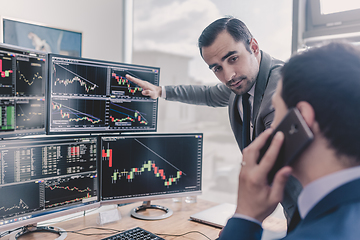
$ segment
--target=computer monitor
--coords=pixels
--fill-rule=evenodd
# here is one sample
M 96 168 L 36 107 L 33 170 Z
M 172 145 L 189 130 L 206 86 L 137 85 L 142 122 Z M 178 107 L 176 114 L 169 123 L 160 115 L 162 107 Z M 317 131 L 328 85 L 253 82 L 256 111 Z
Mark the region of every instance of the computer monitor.
M 97 137 L 87 137 L 75 136 L 73 137 L 47 137 L 15 139 L 1 142 L 0 147 L 0 232 L 6 231 L 20 227 L 33 224 L 50 219 L 100 206 L 98 199 L 97 142 Z
M 138 131 L 145 132 L 151 131 L 155 133 L 157 125 L 157 111 L 158 101 L 142 95 L 142 89 L 128 80 L 125 75 L 128 74 L 150 82 L 155 85 L 159 85 L 159 79 L 160 69 L 156 67 L 152 67 L 118 63 L 50 54 L 49 57 L 50 102 L 49 107 L 49 125 L 48 134 L 71 133 L 127 132 L 134 132 Z
M 161 198 L 169 198 L 200 194 L 201 190 L 202 164 L 202 151 L 203 135 L 200 133 L 189 133 L 185 134 L 136 134 L 116 136 L 102 136 L 99 149 L 101 158 L 100 197 L 101 204 L 119 203 L 123 203 L 139 201 L 148 201 Z M 136 217 L 142 218 L 138 214 Z
M 0 138 L 12 137 L 37 134 L 45 134 L 46 130 L 46 100 L 47 66 L 47 53 L 31 49 L 27 49 L 4 44 L 0 44 Z

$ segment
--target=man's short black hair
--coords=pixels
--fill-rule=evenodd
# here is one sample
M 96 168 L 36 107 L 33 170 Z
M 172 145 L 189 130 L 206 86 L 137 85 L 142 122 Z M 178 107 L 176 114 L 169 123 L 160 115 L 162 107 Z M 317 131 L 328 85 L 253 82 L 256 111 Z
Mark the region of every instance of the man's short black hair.
M 321 132 L 328 140 L 331 146 L 336 150 L 339 155 L 344 154 L 351 157 L 355 157 L 360 163 L 360 59 L 360 49 L 349 43 L 341 42 L 334 42 L 320 47 L 315 47 L 292 57 L 281 69 L 282 79 L 282 97 L 288 108 L 295 107 L 298 102 L 305 101 L 311 104 L 315 112 L 315 118 L 319 125 Z
M 203 31 L 198 40 L 198 44 L 201 56 L 202 54 L 202 47 L 207 47 L 211 45 L 215 40 L 219 33 L 225 30 L 231 35 L 236 42 L 241 41 L 244 43 L 246 49 L 252 54 L 250 47 L 250 42 L 253 37 L 246 25 L 238 19 L 231 17 L 226 17 L 217 20 L 213 22 L 207 27 Z

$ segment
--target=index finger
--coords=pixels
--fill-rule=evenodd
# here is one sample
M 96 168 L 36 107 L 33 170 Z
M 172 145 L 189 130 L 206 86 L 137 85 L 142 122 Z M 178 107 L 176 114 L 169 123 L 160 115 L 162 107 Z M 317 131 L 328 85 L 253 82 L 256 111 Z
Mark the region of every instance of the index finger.
M 132 82 L 140 86 L 140 87 L 144 87 L 143 86 L 146 82 L 137 78 L 134 77 L 128 74 L 126 74 L 125 77 Z

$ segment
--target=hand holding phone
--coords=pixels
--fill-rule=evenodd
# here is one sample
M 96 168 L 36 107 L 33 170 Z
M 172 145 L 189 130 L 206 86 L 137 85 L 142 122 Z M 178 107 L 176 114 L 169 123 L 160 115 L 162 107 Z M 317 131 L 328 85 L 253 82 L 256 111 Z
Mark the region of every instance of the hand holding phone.
M 268 139 L 265 144 L 260 150 L 260 155 L 258 160 L 258 164 L 259 163 L 267 150 L 268 149 L 275 134 L 279 131 L 283 132 L 285 137 L 281 148 L 278 156 L 274 165 L 267 176 L 269 185 L 271 184 L 277 171 L 283 167 L 292 163 L 306 147 L 310 144 L 313 139 L 313 134 L 308 126 L 297 108 L 291 108 L 280 123 L 276 128 Z

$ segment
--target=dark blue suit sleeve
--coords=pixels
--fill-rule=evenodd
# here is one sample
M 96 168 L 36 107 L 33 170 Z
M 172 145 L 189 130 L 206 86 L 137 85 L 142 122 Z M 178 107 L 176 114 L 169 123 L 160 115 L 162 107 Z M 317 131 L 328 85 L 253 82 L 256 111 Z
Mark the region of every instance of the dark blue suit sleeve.
M 219 239 L 222 240 L 236 240 L 240 239 L 249 240 L 260 240 L 262 235 L 263 230 L 261 226 L 259 224 L 244 219 L 238 218 L 230 218 L 227 223 L 222 232 Z

